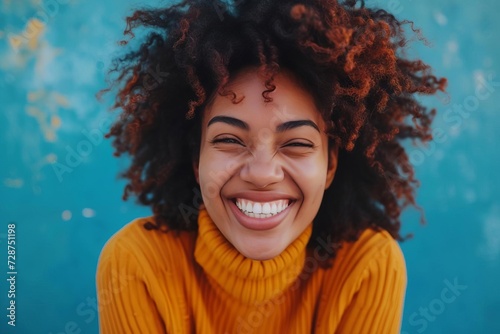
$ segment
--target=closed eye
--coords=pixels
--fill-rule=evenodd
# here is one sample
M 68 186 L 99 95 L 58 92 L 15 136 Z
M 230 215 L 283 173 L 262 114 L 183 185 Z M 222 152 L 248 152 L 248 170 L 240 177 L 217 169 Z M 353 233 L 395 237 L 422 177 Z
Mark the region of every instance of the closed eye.
M 285 143 L 284 147 L 302 147 L 313 148 L 314 146 L 314 145 L 310 143 L 298 142 L 291 142 L 286 144 Z
M 212 144 L 237 144 L 243 146 L 243 144 L 238 140 L 234 138 L 226 137 L 222 137 L 224 138 L 217 138 L 212 140 L 211 143 Z

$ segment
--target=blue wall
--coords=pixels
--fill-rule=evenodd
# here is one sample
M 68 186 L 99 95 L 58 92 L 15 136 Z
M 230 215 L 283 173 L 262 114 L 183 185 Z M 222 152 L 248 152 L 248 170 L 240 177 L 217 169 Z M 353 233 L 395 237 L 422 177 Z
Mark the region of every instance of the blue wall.
M 0 200 L 0 333 L 98 333 L 98 323 L 95 310 L 95 269 L 100 249 L 111 234 L 135 217 L 149 214 L 148 209 L 120 200 L 123 184 L 115 175 L 127 162 L 113 158 L 110 143 L 96 138 L 106 131 L 112 116 L 93 94 L 105 86 L 104 74 L 124 27 L 124 19 L 134 5 L 147 3 L 135 1 L 62 0 L 30 1 L 3 0 L 0 6 Z M 366 3 L 393 9 L 398 17 L 415 20 L 428 40 L 430 48 L 421 43 L 413 43 L 409 54 L 423 58 L 434 67 L 436 73 L 449 78 L 449 94 L 425 100 L 429 105 L 440 109 L 435 124 L 436 140 L 427 147 L 408 147 L 422 185 L 418 193 L 418 201 L 426 210 L 427 225 L 421 227 L 416 209 L 405 212 L 405 231 L 414 233 L 414 238 L 402 244 L 408 267 L 408 287 L 402 331 L 406 333 L 500 333 L 500 290 L 497 285 L 500 277 L 500 179 L 494 172 L 500 170 L 500 149 L 495 144 L 499 138 L 500 84 L 500 42 L 498 38 L 500 5 L 492 0 L 476 2 L 461 0 L 379 0 Z M 8 287 L 7 248 L 9 223 L 15 223 L 16 243 L 16 328 L 7 326 Z M 75 159 L 72 152 L 82 150 L 89 152 L 83 159 Z

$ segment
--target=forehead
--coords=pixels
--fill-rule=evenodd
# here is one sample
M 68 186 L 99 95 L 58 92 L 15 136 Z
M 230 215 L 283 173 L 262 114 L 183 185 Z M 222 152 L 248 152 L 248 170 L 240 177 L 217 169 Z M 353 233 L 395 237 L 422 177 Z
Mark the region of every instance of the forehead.
M 313 96 L 303 86 L 295 75 L 290 71 L 286 69 L 282 69 L 274 78 L 272 83 L 276 86 L 274 91 L 270 92 L 268 96 L 272 98 L 273 102 L 266 102 L 262 94 L 267 89 L 265 86 L 265 79 L 259 75 L 256 68 L 251 67 L 243 69 L 235 74 L 226 87 L 226 91 L 233 91 L 236 95 L 236 101 L 240 101 L 237 105 L 231 102 L 232 94 L 224 96 L 216 94 L 204 113 L 204 124 L 206 125 L 209 119 L 217 115 L 223 115 L 241 118 L 251 121 L 257 117 L 277 117 L 283 121 L 298 119 L 309 119 L 321 123 L 322 119 L 321 115 L 317 108 Z

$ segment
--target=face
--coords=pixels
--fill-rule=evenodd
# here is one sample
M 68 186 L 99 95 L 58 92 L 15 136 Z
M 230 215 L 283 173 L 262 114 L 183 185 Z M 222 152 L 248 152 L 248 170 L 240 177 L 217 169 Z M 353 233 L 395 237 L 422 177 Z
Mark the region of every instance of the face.
M 228 241 L 244 256 L 258 260 L 265 260 L 277 256 L 303 232 L 312 222 L 319 209 L 325 189 L 331 184 L 336 169 L 336 152 L 329 150 L 325 125 L 311 95 L 299 85 L 290 72 L 282 71 L 274 78 L 275 90 L 269 96 L 273 98 L 272 102 L 265 102 L 262 93 L 266 89 L 255 68 L 247 68 L 238 73 L 228 86 L 242 101 L 237 104 L 232 103 L 229 96 L 216 95 L 211 104 L 205 109 L 202 120 L 199 162 L 194 163 L 195 176 L 200 186 L 204 204 L 210 216 Z

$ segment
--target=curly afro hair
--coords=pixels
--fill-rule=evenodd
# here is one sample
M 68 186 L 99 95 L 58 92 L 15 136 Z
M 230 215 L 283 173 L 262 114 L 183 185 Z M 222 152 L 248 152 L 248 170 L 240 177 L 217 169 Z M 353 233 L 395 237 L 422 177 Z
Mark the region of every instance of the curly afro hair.
M 408 39 L 403 28 L 412 22 L 398 20 L 385 10 L 367 8 L 363 1 L 309 0 L 244 0 L 226 1 L 186 0 L 165 8 L 136 10 L 127 20 L 125 32 L 132 40 L 137 27 L 147 32 L 141 45 L 114 60 L 110 73 L 116 75 L 106 91 L 117 90 L 113 108 L 123 109 L 106 138 L 112 137 L 116 155 L 129 154 L 132 164 L 120 175 L 128 180 L 123 197 L 125 201 L 131 194 L 136 195 L 139 203 L 152 207 L 155 218 L 144 226 L 148 229 L 171 230 L 196 230 L 200 190 L 193 173 L 192 162 L 199 156 L 201 115 L 215 94 L 232 95 L 232 103 L 238 103 L 233 92 L 225 90 L 226 85 L 236 72 L 251 65 L 264 76 L 266 89 L 261 95 L 269 102 L 268 94 L 274 90 L 273 77 L 283 68 L 290 69 L 312 95 L 329 129 L 330 144 L 339 148 L 337 171 L 333 183 L 325 192 L 321 206 L 313 225 L 313 234 L 308 245 L 317 247 L 320 238 L 327 241 L 333 249 L 332 258 L 342 241 L 355 241 L 361 231 L 369 227 L 387 230 L 397 241 L 405 240 L 400 234 L 400 217 L 402 210 L 409 205 L 417 207 L 414 196 L 418 182 L 402 143 L 404 139 L 426 142 L 432 139 L 430 127 L 435 113 L 416 100 L 417 93 L 431 95 L 445 89 L 446 79 L 433 76 L 430 67 L 420 60 L 407 59 L 404 52 Z M 418 30 L 411 29 L 420 38 Z

